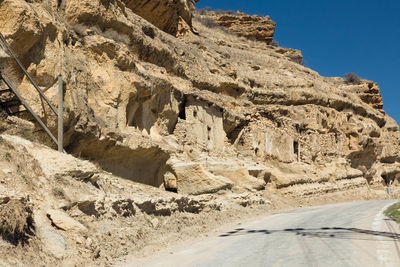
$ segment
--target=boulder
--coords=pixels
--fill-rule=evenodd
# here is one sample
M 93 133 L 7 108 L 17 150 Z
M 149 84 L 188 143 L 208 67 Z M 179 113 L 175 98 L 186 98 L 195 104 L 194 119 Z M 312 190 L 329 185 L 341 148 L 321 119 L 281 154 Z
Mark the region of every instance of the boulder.
M 62 230 L 70 232 L 81 233 L 81 234 L 85 233 L 89 230 L 79 222 L 72 218 L 67 214 L 64 212 L 57 210 L 48 210 L 47 213 L 48 218 L 49 218 L 54 226 Z
M 177 182 L 178 192 L 184 194 L 191 194 L 195 195 L 209 193 L 213 193 L 217 192 L 221 190 L 228 189 L 232 188 L 234 184 L 231 180 L 222 176 L 215 175 L 207 171 L 204 165 L 198 163 L 190 162 L 180 162 L 172 165 L 172 169 L 175 174 L 177 178 Z
M 276 52 L 281 54 L 285 56 L 294 62 L 299 63 L 297 64 L 302 64 L 303 62 L 303 56 L 301 51 L 299 50 L 287 48 L 285 48 L 280 47 L 275 50 Z
M 266 182 L 262 179 L 257 178 L 251 175 L 250 174 L 248 169 L 234 161 L 207 161 L 207 169 L 215 175 L 226 177 L 230 180 L 237 186 L 251 190 L 262 190 L 265 188 Z

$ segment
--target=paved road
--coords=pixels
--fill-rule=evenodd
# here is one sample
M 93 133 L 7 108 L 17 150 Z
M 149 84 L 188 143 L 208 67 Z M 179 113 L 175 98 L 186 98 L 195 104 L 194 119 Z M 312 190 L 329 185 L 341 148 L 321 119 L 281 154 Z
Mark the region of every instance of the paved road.
M 400 266 L 400 240 L 399 227 L 385 218 L 381 211 L 396 201 L 393 200 L 360 202 L 348 203 L 299 209 L 289 212 L 267 216 L 254 222 L 221 233 L 217 236 L 198 241 L 172 253 L 161 255 L 141 265 L 152 266 L 283 266 Z

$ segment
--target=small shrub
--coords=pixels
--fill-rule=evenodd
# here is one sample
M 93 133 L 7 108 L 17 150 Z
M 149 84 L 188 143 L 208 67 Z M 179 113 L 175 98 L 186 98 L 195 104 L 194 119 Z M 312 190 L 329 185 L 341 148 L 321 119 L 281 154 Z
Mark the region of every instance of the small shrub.
M 19 135 L 24 138 L 32 142 L 36 141 L 35 140 L 35 137 L 33 132 L 31 131 L 33 130 L 28 129 L 24 129 L 17 135 Z
M 199 9 L 194 12 L 197 13 L 201 15 L 206 15 L 207 14 L 207 10 L 203 9 Z
M 235 35 L 234 33 L 230 31 L 226 28 L 216 23 L 215 20 L 209 17 L 194 17 L 194 19 L 195 21 L 200 23 L 204 26 L 210 29 L 217 29 L 223 31 L 225 34 L 230 35 Z
M 272 40 L 270 43 L 271 46 L 278 47 L 279 45 L 278 41 L 276 40 Z
M 353 73 L 348 73 L 346 74 L 345 75 L 345 82 L 349 84 L 359 84 L 361 83 L 361 79 L 357 74 Z
M 122 43 L 129 44 L 130 40 L 129 36 L 126 35 L 118 32 L 111 28 L 107 28 L 109 29 L 105 29 L 102 33 L 99 34 L 106 38 L 111 39 L 117 42 L 118 43 Z
M 58 182 L 62 181 L 63 177 L 61 174 L 58 173 L 54 175 L 55 180 L 59 181 Z
M 391 206 L 387 209 L 384 211 L 385 215 L 389 217 L 391 219 L 397 222 L 398 223 L 400 223 L 400 203 L 397 203 Z
M 53 188 L 53 195 L 60 198 L 64 198 L 65 196 L 65 191 L 60 187 L 57 187 Z
M 301 65 L 305 67 L 309 66 L 308 65 L 308 62 L 306 60 L 302 59 L 300 62 L 300 66 Z
M 5 153 L 5 158 L 7 161 L 11 161 L 12 157 L 10 153 L 8 152 Z
M 251 37 L 247 37 L 247 39 L 254 42 L 258 41 L 256 37 L 254 36 L 249 36 Z
M 197 17 L 194 19 L 205 26 L 205 27 L 210 28 L 216 28 L 220 27 L 212 18 L 208 17 Z
M 33 218 L 33 214 L 32 207 L 28 199 L 20 199 L 8 198 L 0 204 L 0 234 L 2 238 L 8 241 L 14 245 L 23 244 L 27 243 L 28 239 L 34 235 L 35 227 Z

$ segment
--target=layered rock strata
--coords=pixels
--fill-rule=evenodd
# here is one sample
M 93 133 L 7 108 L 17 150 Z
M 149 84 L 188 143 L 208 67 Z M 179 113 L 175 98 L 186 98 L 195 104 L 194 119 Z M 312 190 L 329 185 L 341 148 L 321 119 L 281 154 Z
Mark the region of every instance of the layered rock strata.
M 321 77 L 318 73 L 299 64 L 263 42 L 253 42 L 214 27 L 207 27 L 200 23 L 195 24 L 199 34 L 189 34 L 183 39 L 178 39 L 164 32 L 169 30 L 160 25 L 161 30 L 138 15 L 142 7 L 125 1 L 71 0 L 63 3 L 63 8 L 58 8 L 56 1 L 28 2 L 21 0 L 5 0 L 0 3 L 0 29 L 39 85 L 47 89 L 46 94 L 56 105 L 57 91 L 56 76 L 63 73 L 65 85 L 65 144 L 68 152 L 98 163 L 100 167 L 121 177 L 176 192 L 191 194 L 202 194 L 225 190 L 248 192 L 266 189 L 301 195 L 307 185 L 318 187 L 325 192 L 378 184 L 383 180 L 398 182 L 400 171 L 400 135 L 396 123 L 383 112 L 378 86 L 368 80 L 356 85 L 347 84 L 344 79 Z M 55 132 L 56 126 L 55 119 L 41 109 L 40 100 L 36 98 L 29 82 L 19 73 L 14 73 L 20 91 Z M 271 39 L 275 24 L 265 17 L 266 25 L 260 37 L 268 43 Z M 243 23 L 229 21 L 234 28 L 252 23 L 256 29 L 261 21 L 243 18 Z
M 218 24 L 228 29 L 238 35 L 251 39 L 262 41 L 268 44 L 273 40 L 274 33 L 275 31 L 276 23 L 271 20 L 269 16 L 262 17 L 255 15 L 252 16 L 241 13 L 237 13 L 235 14 L 223 14 L 221 15 L 215 14 L 215 19 Z
M 269 16 L 261 17 L 256 15 L 250 16 L 239 11 L 235 13 L 234 12 L 210 11 L 201 10 L 195 12 L 195 18 L 206 27 L 210 27 L 214 23 L 219 26 L 234 34 L 245 38 L 251 41 L 259 41 L 271 46 L 270 49 L 274 49 L 276 53 L 284 55 L 291 60 L 299 64 L 303 64 L 303 56 L 301 51 L 295 49 L 280 47 L 277 45 L 271 43 L 274 37 L 276 24 L 271 20 Z
M 138 15 L 144 18 L 162 30 L 175 36 L 180 36 L 188 33 L 187 32 L 183 32 L 187 25 L 191 30 L 192 24 L 192 10 L 194 10 L 194 4 L 199 0 L 181 0 L 177 1 L 169 0 L 152 0 L 148 1 L 140 0 L 142 1 L 132 0 L 123 0 L 124 5 Z

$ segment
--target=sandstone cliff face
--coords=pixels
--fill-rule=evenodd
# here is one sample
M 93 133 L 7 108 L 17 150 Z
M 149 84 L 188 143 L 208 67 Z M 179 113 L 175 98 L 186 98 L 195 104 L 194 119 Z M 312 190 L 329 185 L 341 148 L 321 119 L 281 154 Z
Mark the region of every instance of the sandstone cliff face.
M 94 266 L 117 265 L 120 258 L 135 251 L 139 251 L 150 244 L 157 239 L 156 251 L 176 240 L 175 233 L 181 238 L 187 234 L 189 228 L 195 226 L 205 228 L 212 224 L 212 213 L 216 211 L 221 214 L 227 209 L 230 217 L 247 206 L 259 207 L 266 202 L 259 194 L 227 194 L 221 198 L 214 195 L 191 196 L 167 192 L 120 178 L 96 168 L 94 164 L 54 150 L 14 135 L 1 134 L 0 139 L 0 215 L 1 225 L 0 230 L 2 234 L 0 250 L 2 264 L 8 266 L 25 266 L 28 258 L 30 265 L 59 265 Z M 1 127 L 9 124 L 8 131 L 30 130 L 33 124 L 14 117 L 0 120 Z
M 66 89 L 65 140 L 67 152 L 95 161 L 104 169 L 124 178 L 169 190 L 192 194 L 201 194 L 220 190 L 255 191 L 265 188 L 286 194 L 313 194 L 378 184 L 384 179 L 397 181 L 400 174 L 400 135 L 396 123 L 383 112 L 378 86 L 368 80 L 358 85 L 347 84 L 342 78 L 326 78 L 288 58 L 283 52 L 262 42 L 253 41 L 227 33 L 218 28 L 208 28 L 198 22 L 194 25 L 200 35 L 190 34 L 182 41 L 164 32 L 136 14 L 141 12 L 139 2 L 128 1 L 72 0 L 63 3 L 62 8 L 57 8 L 56 0 L 31 3 L 21 0 L 5 0 L 0 3 L 0 29 L 36 80 L 44 88 L 51 87 L 45 93 L 56 103 L 57 86 L 54 81 L 58 73 L 63 73 Z M 28 82 L 19 75 L 19 90 L 43 117 L 47 116 L 48 125 L 55 130 L 54 118 L 44 113 Z M 268 22 L 260 37 L 268 43 L 272 36 L 275 24 Z M 261 23 L 244 17 L 242 22 L 228 22 L 235 27 L 249 23 Z M 163 30 L 173 33 L 170 22 L 159 24 L 152 22 Z M 146 14 L 152 9 L 144 4 Z M 148 5 L 157 5 L 148 0 Z
M 199 0 L 181 0 L 177 1 L 169 0 L 150 0 L 152 1 L 122 0 L 123 3 L 136 14 L 144 18 L 162 30 L 175 36 L 180 36 L 188 33 L 183 31 L 189 25 L 189 30 L 192 28 L 192 10 L 194 10 L 194 4 Z
M 211 24 L 206 26 L 210 27 L 214 23 L 219 26 L 234 34 L 245 38 L 252 41 L 259 41 L 270 45 L 274 37 L 276 23 L 271 20 L 269 16 L 261 17 L 256 15 L 250 16 L 239 11 L 235 13 L 231 12 L 215 11 L 206 11 L 202 10 L 195 12 L 196 16 L 195 17 L 200 23 Z M 302 65 L 303 61 L 302 51 L 293 49 L 275 46 L 271 46 L 270 49 L 273 49 L 277 53 L 284 55 L 291 60 Z
M 214 12 L 213 16 L 216 22 L 220 25 L 226 28 L 240 36 L 245 37 L 249 39 L 253 39 L 264 42 L 268 45 L 273 39 L 274 33 L 275 31 L 276 23 L 271 20 L 269 16 L 262 17 L 255 15 L 252 16 L 241 13 L 231 14 L 227 14 L 219 15 Z

